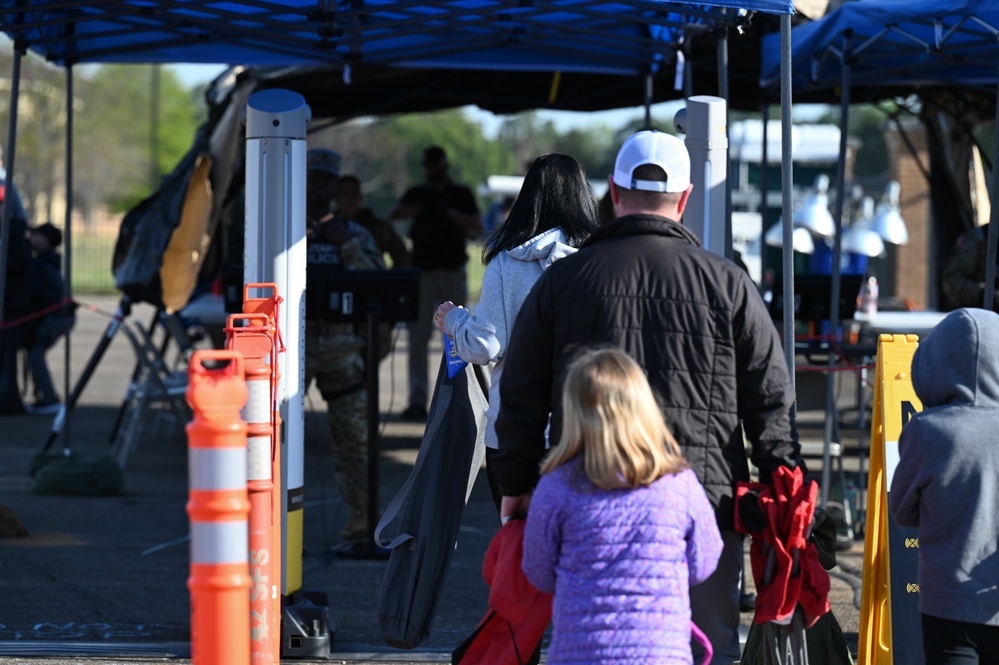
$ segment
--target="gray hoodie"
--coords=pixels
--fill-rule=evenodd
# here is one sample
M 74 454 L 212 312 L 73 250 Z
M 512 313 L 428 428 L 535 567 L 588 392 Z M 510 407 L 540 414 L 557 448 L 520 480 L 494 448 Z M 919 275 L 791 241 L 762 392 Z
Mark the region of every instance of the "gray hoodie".
M 480 298 L 473 316 L 467 309 L 457 308 L 447 313 L 443 325 L 444 331 L 453 338 L 458 355 L 467 362 L 483 365 L 496 361 L 491 378 L 485 442 L 489 448 L 498 448 L 495 425 L 500 406 L 499 386 L 507 343 L 517 315 L 527 295 L 543 273 L 554 261 L 574 253 L 576 249 L 566 244 L 562 230 L 557 228 L 545 232 L 514 248 L 497 254 L 487 266 L 483 278 Z
M 963 308 L 950 313 L 917 348 L 912 363 L 913 387 L 924 408 L 904 426 L 899 438 L 900 459 L 891 482 L 889 507 L 897 523 L 919 528 L 920 612 L 935 617 L 978 624 L 999 625 L 999 315 L 982 309 Z

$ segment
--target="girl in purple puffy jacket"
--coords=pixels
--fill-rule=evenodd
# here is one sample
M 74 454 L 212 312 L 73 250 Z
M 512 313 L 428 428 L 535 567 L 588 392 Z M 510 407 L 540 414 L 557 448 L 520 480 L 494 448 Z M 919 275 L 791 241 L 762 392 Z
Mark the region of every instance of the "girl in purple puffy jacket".
M 603 349 L 587 352 L 570 365 L 563 388 L 563 436 L 541 465 L 541 479 L 531 499 L 524 538 L 523 570 L 537 589 L 554 594 L 552 635 L 547 662 L 551 665 L 593 665 L 614 664 L 657 665 L 692 663 L 689 586 L 702 582 L 714 571 L 723 545 L 713 512 L 701 484 L 687 465 L 665 422 L 641 367 L 621 350 Z

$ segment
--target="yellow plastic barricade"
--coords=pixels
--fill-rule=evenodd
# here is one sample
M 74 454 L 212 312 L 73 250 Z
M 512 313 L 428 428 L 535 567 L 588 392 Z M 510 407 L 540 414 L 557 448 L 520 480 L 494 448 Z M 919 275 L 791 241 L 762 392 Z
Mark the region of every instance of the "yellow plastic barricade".
M 922 409 L 911 382 L 911 361 L 919 342 L 916 335 L 884 335 L 879 336 L 873 402 L 867 520 L 858 651 L 859 665 L 922 665 L 923 657 L 917 578 L 918 538 L 916 529 L 899 526 L 890 515 L 887 502 L 891 479 L 899 460 L 898 441 L 902 428 L 912 415 Z

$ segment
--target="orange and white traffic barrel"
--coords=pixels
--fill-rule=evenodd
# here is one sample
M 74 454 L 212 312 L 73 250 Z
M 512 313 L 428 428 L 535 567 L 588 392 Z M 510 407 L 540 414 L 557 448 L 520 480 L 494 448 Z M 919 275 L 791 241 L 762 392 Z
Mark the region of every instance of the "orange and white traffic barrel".
M 249 521 L 249 563 L 252 582 L 250 596 L 250 617 L 251 661 L 253 665 L 270 665 L 279 661 L 280 622 L 281 618 L 280 577 L 280 523 L 275 524 L 274 504 L 278 499 L 272 474 L 272 458 L 276 454 L 275 397 L 277 378 L 275 325 L 272 317 L 263 313 L 230 314 L 226 327 L 226 348 L 240 353 L 243 357 L 248 399 L 240 414 L 247 426 Z
M 250 665 L 250 579 L 248 561 L 248 518 L 250 507 L 247 491 L 247 426 L 239 414 L 248 396 L 242 355 L 230 350 L 200 350 L 193 354 L 189 365 L 187 399 L 194 416 L 186 427 L 188 439 L 189 497 L 187 508 L 190 521 L 190 574 L 188 580 L 191 603 L 191 644 L 193 665 Z M 225 364 L 221 367 L 207 367 L 206 363 Z

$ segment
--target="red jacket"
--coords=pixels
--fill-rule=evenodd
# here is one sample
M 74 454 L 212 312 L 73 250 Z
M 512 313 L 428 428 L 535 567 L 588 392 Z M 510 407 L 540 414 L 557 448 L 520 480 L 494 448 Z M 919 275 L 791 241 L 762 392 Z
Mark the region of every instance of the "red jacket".
M 830 584 L 828 574 L 819 562 L 817 548 L 809 539 L 818 487 L 814 481 L 805 482 L 800 468 L 790 469 L 781 466 L 772 476 L 773 485 L 739 482 L 737 488 L 737 504 L 756 498 L 765 523 L 763 531 L 750 531 L 752 527 L 743 523 L 741 510 L 736 510 L 736 527 L 738 531 L 751 534 L 750 558 L 757 591 L 755 623 L 772 622 L 783 623 L 790 619 L 797 604 L 802 607 L 806 628 L 811 627 L 818 618 L 830 610 L 828 595 Z M 772 558 L 771 567 L 768 572 L 768 560 Z
M 483 566 L 483 574 L 490 587 L 489 611 L 471 636 L 454 651 L 451 662 L 455 665 L 522 665 L 528 661 L 543 636 L 551 617 L 552 596 L 539 591 L 529 583 L 521 567 L 525 519 L 510 520 L 494 537 L 486 553 Z

